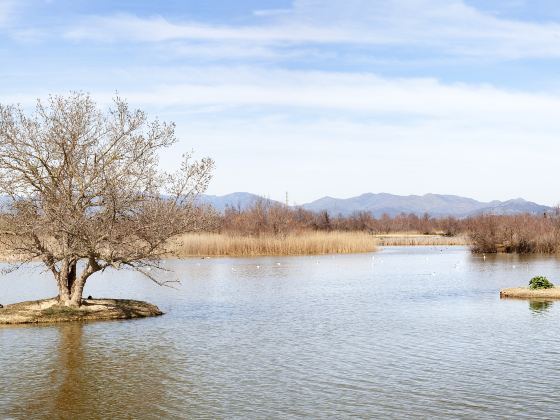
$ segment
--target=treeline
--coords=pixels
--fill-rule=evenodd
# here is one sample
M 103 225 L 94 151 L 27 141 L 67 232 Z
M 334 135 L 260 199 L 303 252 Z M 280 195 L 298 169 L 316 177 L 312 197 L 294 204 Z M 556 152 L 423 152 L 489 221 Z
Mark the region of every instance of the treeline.
M 313 231 L 362 232 L 379 235 L 397 233 L 408 233 L 453 236 L 463 236 L 467 238 L 473 252 L 480 253 L 510 252 L 523 253 L 560 253 L 560 215 L 558 211 L 552 214 L 534 215 L 525 214 L 519 215 L 480 215 L 462 219 L 450 217 L 438 218 L 428 215 L 402 214 L 392 217 L 385 215 L 377 218 L 366 212 L 355 213 L 349 216 L 333 215 L 328 212 L 314 212 L 299 208 L 293 208 L 263 200 L 255 202 L 252 206 L 244 209 L 227 207 L 222 214 L 215 213 L 211 229 L 216 232 L 247 236 L 275 235 L 284 236 Z
M 306 231 L 344 231 L 348 232 L 357 231 L 378 234 L 386 234 L 400 232 L 415 232 L 425 234 L 441 234 L 449 236 L 460 234 L 462 221 L 452 218 L 433 218 L 426 214 L 422 217 L 412 214 L 403 214 L 393 217 L 387 215 L 377 218 L 366 212 L 360 212 L 349 216 L 333 215 L 328 212 L 314 212 L 299 208 L 293 208 L 277 203 L 271 203 L 265 200 L 256 202 L 251 206 L 244 209 L 227 207 L 222 215 L 218 215 L 215 224 L 217 231 L 252 236 L 264 234 L 284 235 Z
M 553 214 L 545 214 L 538 216 L 528 214 L 504 216 L 482 215 L 465 220 L 467 233 L 470 239 L 472 251 L 478 253 L 494 253 L 498 252 L 519 253 L 560 253 L 560 216 L 557 211 Z

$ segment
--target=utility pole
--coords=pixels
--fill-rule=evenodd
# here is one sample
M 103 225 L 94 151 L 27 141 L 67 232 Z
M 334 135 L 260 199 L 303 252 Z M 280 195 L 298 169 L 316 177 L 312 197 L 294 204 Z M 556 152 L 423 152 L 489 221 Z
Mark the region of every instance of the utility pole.
M 285 201 L 286 206 L 289 206 L 288 196 L 288 192 L 286 190 Z

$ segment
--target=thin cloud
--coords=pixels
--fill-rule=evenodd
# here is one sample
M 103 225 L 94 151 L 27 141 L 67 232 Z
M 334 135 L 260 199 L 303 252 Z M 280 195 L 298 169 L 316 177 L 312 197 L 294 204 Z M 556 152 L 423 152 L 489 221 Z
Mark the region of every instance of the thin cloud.
M 526 126 L 553 128 L 560 117 L 560 93 L 524 92 L 498 88 L 488 85 L 456 83 L 446 84 L 432 78 L 386 78 L 366 73 L 355 73 L 277 70 L 249 68 L 205 68 L 204 74 L 194 69 L 182 69 L 180 78 L 175 81 L 145 90 L 129 93 L 132 101 L 161 106 L 179 107 L 218 106 L 230 109 L 245 107 L 256 107 L 264 111 L 263 107 L 291 109 L 305 109 L 311 112 L 344 112 L 355 118 L 378 115 L 402 118 L 421 118 L 462 121 L 466 124 L 473 121 L 479 124 Z M 186 84 L 180 80 L 190 80 Z
M 254 14 L 263 21 L 247 26 L 210 25 L 199 22 L 173 22 L 161 16 L 145 17 L 130 15 L 90 16 L 65 31 L 64 36 L 77 41 L 91 40 L 105 42 L 164 42 L 181 40 L 219 42 L 237 42 L 263 46 L 272 46 L 289 44 L 296 48 L 304 44 L 333 44 L 383 46 L 422 46 L 444 54 L 459 56 L 489 56 L 511 59 L 529 57 L 560 57 L 560 25 L 556 23 L 538 23 L 507 19 L 479 11 L 459 0 L 326 0 L 319 2 L 312 0 L 296 0 L 290 10 L 258 11 Z

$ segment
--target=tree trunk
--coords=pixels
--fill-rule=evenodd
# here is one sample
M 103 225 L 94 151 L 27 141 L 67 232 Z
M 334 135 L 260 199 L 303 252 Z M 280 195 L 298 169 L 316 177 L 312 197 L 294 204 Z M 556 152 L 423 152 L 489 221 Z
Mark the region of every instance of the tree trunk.
M 76 263 L 69 264 L 64 264 L 58 278 L 59 294 L 58 299 L 60 304 L 71 307 L 81 307 L 83 292 L 87 279 L 100 268 L 94 258 L 91 257 L 82 273 L 77 277 Z
M 65 282 L 61 284 L 60 280 L 59 282 L 58 280 L 58 291 L 59 289 L 58 299 L 59 303 L 69 307 L 68 302 L 70 301 L 71 297 L 70 291 L 67 286 Z
M 77 277 L 77 270 L 76 263 L 68 263 L 64 262 L 57 280 L 59 293 L 58 298 L 59 303 L 65 306 L 78 307 L 81 305 L 81 301 L 85 280 L 81 281 L 83 276 Z M 83 283 L 80 285 L 77 283 Z
M 68 288 L 68 287 L 64 285 L 61 288 L 59 284 L 59 294 L 58 299 L 60 304 L 65 306 L 72 307 L 77 307 L 81 306 L 84 287 L 85 285 L 85 280 L 77 279 L 72 288 Z
M 60 270 L 57 276 L 57 283 L 59 292 L 58 299 L 60 303 L 65 305 L 70 299 L 71 295 L 70 291 L 76 275 L 75 265 L 73 266 L 66 261 L 64 261 Z
M 81 306 L 82 300 L 83 290 L 85 286 L 87 276 L 86 278 L 83 274 L 74 282 L 71 292 L 69 304 L 68 306 L 77 307 Z

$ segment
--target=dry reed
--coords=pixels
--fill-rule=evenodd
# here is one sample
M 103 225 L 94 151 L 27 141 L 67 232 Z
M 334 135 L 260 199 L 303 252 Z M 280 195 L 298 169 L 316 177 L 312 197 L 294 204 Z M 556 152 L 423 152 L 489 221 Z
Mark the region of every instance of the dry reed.
M 375 238 L 379 246 L 452 246 L 467 245 L 469 244 L 468 239 L 464 236 L 451 236 L 434 235 L 412 234 L 392 234 L 388 235 L 375 235 Z
M 372 235 L 361 232 L 314 232 L 310 231 L 297 234 L 279 235 L 268 234 L 256 236 L 244 236 L 232 234 L 217 234 L 213 233 L 187 234 L 178 238 L 168 247 L 170 256 L 177 257 L 202 256 L 261 256 L 284 255 L 314 255 L 325 254 L 370 252 L 376 250 L 376 241 Z

